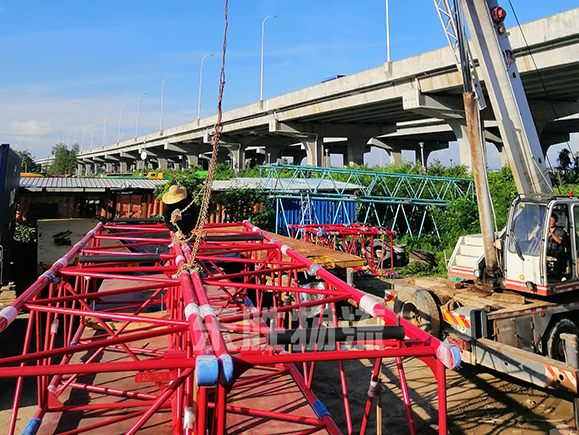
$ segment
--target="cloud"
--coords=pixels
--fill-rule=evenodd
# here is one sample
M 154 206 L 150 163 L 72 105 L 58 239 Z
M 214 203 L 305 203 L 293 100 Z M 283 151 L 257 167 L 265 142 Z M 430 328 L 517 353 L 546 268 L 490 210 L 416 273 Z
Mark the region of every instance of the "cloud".
M 50 123 L 45 121 L 32 120 L 22 121 L 14 120 L 9 123 L 9 128 L 14 135 L 33 136 L 41 136 L 49 132 L 52 128 Z

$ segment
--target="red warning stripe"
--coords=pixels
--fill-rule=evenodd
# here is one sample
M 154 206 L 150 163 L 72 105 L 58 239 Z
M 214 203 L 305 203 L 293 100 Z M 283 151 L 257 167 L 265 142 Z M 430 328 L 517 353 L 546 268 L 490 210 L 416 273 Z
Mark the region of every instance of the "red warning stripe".
M 450 311 L 443 311 L 443 317 L 446 322 L 458 325 L 470 329 L 471 327 L 469 319 L 466 316 L 458 314 L 455 314 Z
M 577 379 L 575 373 L 565 370 L 550 366 L 546 364 L 545 367 L 546 371 L 546 375 L 548 384 L 552 386 L 565 385 L 568 387 L 566 388 L 572 387 L 577 388 Z

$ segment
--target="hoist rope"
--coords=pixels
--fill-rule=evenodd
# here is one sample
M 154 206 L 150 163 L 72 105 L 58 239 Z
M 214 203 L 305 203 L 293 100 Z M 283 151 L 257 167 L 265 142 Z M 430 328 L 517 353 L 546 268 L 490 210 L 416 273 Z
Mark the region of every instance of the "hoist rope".
M 228 16 L 228 0 L 225 0 L 224 15 L 225 19 L 222 56 L 222 65 L 220 75 L 220 81 L 217 108 L 217 116 L 212 139 L 212 154 L 204 184 L 200 192 L 203 196 L 198 217 L 196 226 L 191 235 L 194 240 L 189 261 L 181 266 L 177 272 L 177 275 L 184 270 L 193 268 L 195 265 L 195 261 L 203 236 L 205 222 L 207 218 L 212 189 L 212 185 L 214 177 L 219 147 L 219 142 L 222 131 L 222 127 L 221 123 L 222 117 L 222 100 L 225 81 L 225 60 L 227 40 Z M 180 243 L 188 240 L 177 225 L 178 230 L 173 241 Z M 196 198 L 185 208 L 187 209 L 192 205 Z

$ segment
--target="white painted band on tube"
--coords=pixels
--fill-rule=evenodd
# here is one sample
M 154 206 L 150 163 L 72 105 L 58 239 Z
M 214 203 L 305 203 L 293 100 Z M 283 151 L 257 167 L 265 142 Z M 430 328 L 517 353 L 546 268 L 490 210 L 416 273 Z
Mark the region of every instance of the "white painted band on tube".
M 189 303 L 185 308 L 184 312 L 185 316 L 185 319 L 188 320 L 189 316 L 193 314 L 195 314 L 200 315 L 200 311 L 198 305 L 194 303 Z
M 81 248 L 85 248 L 87 247 L 86 243 L 81 240 L 82 241 L 80 241 L 75 244 L 81 247 Z
M 185 262 L 185 257 L 182 255 L 178 255 L 175 260 L 177 264 L 182 261 L 183 262 Z
M 309 275 L 312 276 L 317 276 L 317 273 L 320 268 L 321 270 L 321 266 L 320 265 L 316 263 L 312 263 L 310 266 L 309 271 Z
M 200 312 L 203 318 L 210 316 L 216 317 L 216 315 L 213 309 L 210 304 L 205 304 L 200 307 Z
M 185 407 L 184 411 L 183 422 L 183 428 L 186 429 L 191 429 L 193 428 L 194 418 L 193 408 L 191 407 Z
M 379 305 L 378 302 L 371 297 L 366 295 L 364 295 L 360 300 L 360 308 L 361 308 L 369 314 L 373 316 L 375 315 L 374 312 L 374 307 L 378 305 Z
M 252 228 L 252 231 L 255 232 L 259 232 L 261 231 L 260 228 L 256 227 Z
M 283 246 L 282 244 L 281 251 L 283 255 L 287 255 L 287 252 L 289 248 L 290 250 L 289 246 L 284 244 Z
M 55 276 L 53 272 L 50 270 L 48 270 L 41 275 L 44 276 L 51 282 L 55 280 Z
M 6 307 L 0 311 L 0 317 L 2 317 L 6 319 L 7 325 L 11 324 L 15 319 L 18 313 L 18 312 L 15 307 L 11 306 L 7 306 L 9 307 Z
M 54 265 L 60 264 L 62 267 L 66 267 L 68 265 L 68 261 L 64 258 L 60 258 L 59 260 L 54 263 Z
M 271 244 L 273 244 L 278 241 L 277 239 L 273 238 L 272 237 L 268 243 Z
M 377 381 L 373 381 L 371 378 L 371 380 L 368 392 L 368 396 L 370 397 L 374 397 L 376 392 L 377 386 L 378 388 L 379 382 Z
M 56 391 L 56 386 L 54 385 L 49 385 L 48 387 L 48 391 L 52 393 L 53 395 Z
M 59 321 L 58 319 L 54 319 L 52 323 L 51 324 L 51 334 L 57 335 L 56 334 L 58 333 Z

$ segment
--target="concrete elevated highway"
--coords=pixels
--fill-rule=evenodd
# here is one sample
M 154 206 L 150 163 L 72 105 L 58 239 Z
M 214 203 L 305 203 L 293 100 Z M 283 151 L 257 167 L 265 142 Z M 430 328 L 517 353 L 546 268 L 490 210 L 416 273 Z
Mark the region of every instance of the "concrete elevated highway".
M 460 133 L 465 123 L 462 108 L 462 79 L 449 46 L 409 58 L 384 64 L 378 67 L 224 112 L 219 162 L 230 161 L 235 168 L 242 168 L 248 159 L 274 162 L 290 156 L 298 163 L 306 156 L 308 165 L 325 167 L 327 154 L 343 154 L 345 164 L 363 164 L 364 152 L 372 145 L 388 150 L 392 161 L 400 161 L 402 150 L 414 150 L 418 160 L 427 160 L 430 152 L 447 148 L 450 141 L 458 141 L 461 163 L 470 164 L 467 139 Z M 579 131 L 579 7 L 510 29 L 510 41 L 544 152 L 552 145 L 569 140 L 570 133 Z M 199 157 L 210 154 L 212 133 L 217 116 L 211 116 L 202 119 L 80 153 L 78 175 L 94 172 L 98 169 L 121 172 L 151 164 L 158 169 L 185 167 L 198 164 Z M 495 144 L 502 156 L 502 142 L 492 110 L 489 106 L 482 113 L 487 141 Z

